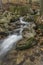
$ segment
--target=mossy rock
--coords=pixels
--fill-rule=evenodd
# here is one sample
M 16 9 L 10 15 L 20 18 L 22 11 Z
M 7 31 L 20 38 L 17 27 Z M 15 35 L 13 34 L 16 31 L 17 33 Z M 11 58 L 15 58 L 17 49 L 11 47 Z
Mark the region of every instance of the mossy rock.
M 17 50 L 24 50 L 29 48 L 37 44 L 37 43 L 36 39 L 32 38 L 31 38 L 27 40 L 28 41 L 23 44 L 18 44 L 16 47 Z
M 22 16 L 27 14 L 29 10 L 28 6 L 18 6 L 20 5 L 16 6 L 12 6 L 12 4 L 9 8 L 9 11 L 14 12 L 17 16 L 18 14 Z
M 10 22 L 14 22 L 18 20 L 19 20 L 20 16 L 21 15 L 14 15 L 10 21 Z
M 37 21 L 38 15 L 34 15 L 34 21 Z
M 38 28 L 41 32 L 43 35 L 43 24 L 39 24 L 38 27 Z
M 39 25 L 38 26 L 39 29 L 43 29 L 43 24 L 41 24 Z
M 24 16 L 24 20 L 28 22 L 30 22 L 34 21 L 34 17 L 31 15 L 27 15 L 29 16 Z

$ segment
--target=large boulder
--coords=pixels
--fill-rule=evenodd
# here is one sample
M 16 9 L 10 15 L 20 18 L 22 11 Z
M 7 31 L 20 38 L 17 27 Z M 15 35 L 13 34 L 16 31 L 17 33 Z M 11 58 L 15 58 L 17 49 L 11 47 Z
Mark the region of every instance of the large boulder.
M 37 41 L 33 38 L 27 39 L 23 38 L 25 39 L 21 41 L 17 44 L 16 49 L 20 50 L 24 50 L 29 48 L 37 44 Z

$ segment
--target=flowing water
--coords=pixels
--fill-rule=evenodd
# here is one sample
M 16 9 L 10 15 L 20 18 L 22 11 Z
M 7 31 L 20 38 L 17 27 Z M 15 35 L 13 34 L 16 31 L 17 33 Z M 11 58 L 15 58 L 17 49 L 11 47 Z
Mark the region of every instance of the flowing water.
M 12 48 L 14 44 L 14 49 L 16 47 L 16 43 L 22 39 L 23 38 L 22 33 L 23 29 L 27 27 L 28 24 L 30 27 L 30 23 L 23 21 L 22 20 L 23 18 L 21 16 L 20 20 L 21 24 L 26 24 L 24 25 L 25 26 L 21 25 L 20 29 L 17 29 L 14 31 L 18 31 L 19 30 L 19 34 L 16 33 L 15 35 L 15 33 L 11 35 L 8 36 L 3 42 L 0 47 L 0 57 L 6 55 L 7 52 L 12 49 Z
M 12 36 L 8 36 L 8 38 L 4 40 L 1 46 L 0 55 L 1 56 L 5 55 L 13 46 L 13 44 L 15 49 L 15 47 L 17 42 L 22 39 L 22 35 L 10 35 Z

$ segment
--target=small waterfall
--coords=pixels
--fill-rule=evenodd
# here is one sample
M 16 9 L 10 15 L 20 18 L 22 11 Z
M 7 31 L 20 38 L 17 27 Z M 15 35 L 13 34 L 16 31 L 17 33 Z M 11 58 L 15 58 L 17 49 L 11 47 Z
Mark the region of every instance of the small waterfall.
M 22 27 L 20 28 L 15 30 L 14 33 L 14 34 L 8 36 L 3 42 L 0 47 L 0 57 L 2 57 L 6 55 L 7 53 L 7 52 L 11 50 L 14 44 L 14 49 L 16 47 L 16 43 L 22 39 L 23 38 L 22 34 L 23 28 Z M 19 32 L 20 33 L 17 32 L 18 30 Z M 16 33 L 15 34 L 15 32 L 16 32 Z
M 23 24 L 28 25 L 30 23 L 23 21 L 23 17 L 20 17 L 20 23 Z
M 22 25 L 21 26 L 20 28 L 13 31 L 14 33 L 12 35 L 10 35 L 3 41 L 3 43 L 1 44 L 1 47 L 0 47 L 0 57 L 2 57 L 6 55 L 8 51 L 11 50 L 14 44 L 14 49 L 16 47 L 16 43 L 19 41 L 24 37 L 22 36 L 22 32 L 24 30 L 24 28 L 27 28 L 27 27 L 30 29 L 30 27 L 31 25 L 30 25 L 30 22 L 28 23 L 28 22 L 23 21 L 23 17 L 20 18 L 20 21 Z M 27 25 L 29 25 L 29 27 Z M 31 27 L 32 28 L 32 27 Z M 30 33 L 29 34 L 30 34 Z
M 13 31 L 17 33 L 14 33 L 14 34 L 7 37 L 3 42 L 0 47 L 1 51 L 0 49 L 0 56 L 5 55 L 13 46 L 14 44 L 14 49 L 16 47 L 16 43 L 23 38 L 22 35 L 23 27 L 20 28 L 15 30 L 16 31 Z M 18 31 L 20 32 L 18 34 L 17 30 Z
M 12 36 L 8 36 L 8 38 L 4 40 L 1 46 L 0 55 L 1 56 L 5 55 L 13 46 L 13 44 L 15 49 L 15 47 L 17 42 L 22 39 L 22 35 L 10 35 Z

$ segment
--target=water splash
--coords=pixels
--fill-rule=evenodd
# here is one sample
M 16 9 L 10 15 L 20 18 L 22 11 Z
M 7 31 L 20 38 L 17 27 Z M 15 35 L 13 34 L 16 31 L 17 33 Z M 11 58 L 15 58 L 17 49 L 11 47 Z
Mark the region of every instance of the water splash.
M 23 17 L 20 17 L 20 23 L 22 24 L 26 24 L 24 25 L 28 24 L 27 25 L 30 23 L 23 21 Z
M 32 28 L 36 26 L 34 22 L 29 22 L 23 21 L 23 17 L 20 17 L 20 22 L 23 26 L 23 23 L 26 27 L 26 25 L 30 27 L 28 28 L 32 27 Z

